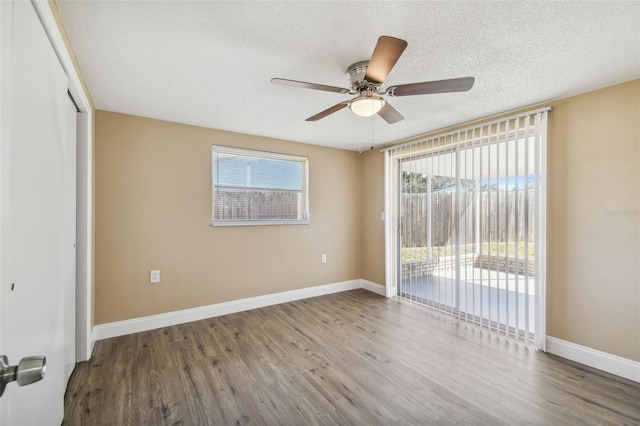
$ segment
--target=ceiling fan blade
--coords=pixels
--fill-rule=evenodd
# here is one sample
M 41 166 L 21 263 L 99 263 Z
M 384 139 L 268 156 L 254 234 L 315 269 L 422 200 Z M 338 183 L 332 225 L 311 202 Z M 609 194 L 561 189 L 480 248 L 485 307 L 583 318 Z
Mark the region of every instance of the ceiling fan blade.
M 279 85 L 309 89 L 319 90 L 333 92 L 342 94 L 346 94 L 351 93 L 349 89 L 332 86 L 318 84 L 306 82 L 285 79 L 277 78 L 271 79 L 271 83 Z
M 384 107 L 377 114 L 384 119 L 388 124 L 393 124 L 400 121 L 405 118 L 394 108 L 387 102 L 386 102 Z
M 386 94 L 392 96 L 403 96 L 429 94 L 468 91 L 473 87 L 475 81 L 475 77 L 463 77 L 465 78 L 460 78 L 436 81 L 425 82 L 408 84 L 392 86 L 387 89 Z
M 401 39 L 387 36 L 380 36 L 368 65 L 365 77 L 370 83 L 378 84 L 383 82 L 386 78 L 407 46 L 407 42 Z
M 317 121 L 323 118 L 344 108 L 348 105 L 348 101 L 344 101 L 325 110 L 313 116 L 306 119 L 305 121 Z

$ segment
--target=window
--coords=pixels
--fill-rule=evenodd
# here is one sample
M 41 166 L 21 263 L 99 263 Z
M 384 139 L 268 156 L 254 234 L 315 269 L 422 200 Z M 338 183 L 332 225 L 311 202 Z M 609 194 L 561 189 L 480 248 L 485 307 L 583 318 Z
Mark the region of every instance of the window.
M 304 224 L 309 223 L 308 198 L 308 158 L 290 155 L 219 146 L 213 145 L 212 150 L 212 222 L 213 226 L 228 225 Z

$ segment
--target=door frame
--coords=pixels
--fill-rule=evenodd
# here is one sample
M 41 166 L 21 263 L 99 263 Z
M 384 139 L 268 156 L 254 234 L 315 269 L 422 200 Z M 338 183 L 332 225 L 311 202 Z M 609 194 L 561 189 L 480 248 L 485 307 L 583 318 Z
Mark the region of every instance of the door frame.
M 90 359 L 95 341 L 93 322 L 94 243 L 94 226 L 93 191 L 94 187 L 93 168 L 94 124 L 95 108 L 82 78 L 54 2 L 43 0 L 31 0 L 36 12 L 68 79 L 69 90 L 81 112 L 77 116 L 77 148 L 76 171 L 77 175 L 76 224 L 76 363 Z

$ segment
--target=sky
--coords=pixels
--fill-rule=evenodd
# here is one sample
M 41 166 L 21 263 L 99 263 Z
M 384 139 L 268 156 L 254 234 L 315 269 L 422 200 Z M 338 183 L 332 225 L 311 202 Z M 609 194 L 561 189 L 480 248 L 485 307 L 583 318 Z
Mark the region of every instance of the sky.
M 221 185 L 253 187 L 294 190 L 302 190 L 302 163 L 297 161 L 260 158 L 222 154 L 215 154 L 213 176 L 215 185 Z

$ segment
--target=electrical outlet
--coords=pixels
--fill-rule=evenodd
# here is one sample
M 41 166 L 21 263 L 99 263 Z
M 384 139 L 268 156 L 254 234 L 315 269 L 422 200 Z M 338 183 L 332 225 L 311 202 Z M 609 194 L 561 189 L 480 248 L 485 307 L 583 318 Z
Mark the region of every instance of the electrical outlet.
M 159 283 L 160 281 L 160 270 L 151 270 L 150 273 L 150 283 Z
M 321 262 L 323 263 L 327 263 L 327 255 L 323 253 L 321 257 Z

